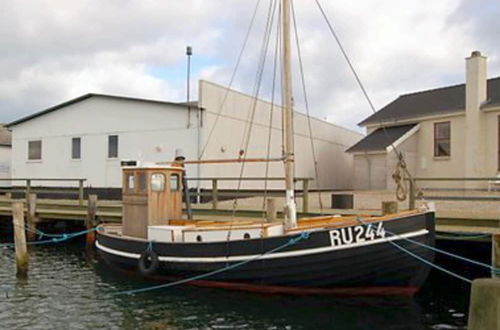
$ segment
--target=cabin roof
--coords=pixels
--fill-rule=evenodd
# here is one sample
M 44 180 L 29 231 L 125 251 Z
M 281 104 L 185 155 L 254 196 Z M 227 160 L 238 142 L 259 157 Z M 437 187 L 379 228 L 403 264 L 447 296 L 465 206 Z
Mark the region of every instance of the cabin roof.
M 186 109 L 190 107 L 199 105 L 197 101 L 191 102 L 190 101 L 189 105 L 184 102 L 173 102 L 143 98 L 139 98 L 124 96 L 113 95 L 107 94 L 89 93 L 56 105 L 45 109 L 27 116 L 21 118 L 7 124 L 6 127 L 11 127 L 27 121 L 41 116 L 63 108 L 70 105 L 74 104 L 93 97 L 98 97 L 112 99 L 144 102 L 167 105 L 174 106 L 181 108 Z
M 465 111 L 465 84 L 461 84 L 412 93 L 402 95 L 372 115 L 362 121 L 357 125 L 364 126 L 371 124 L 379 124 L 419 118 L 431 115 L 437 115 Z M 487 79 L 487 100 L 481 107 L 487 107 L 500 103 L 500 77 Z
M 379 128 L 374 131 L 365 137 L 353 146 L 346 150 L 346 152 L 366 152 L 385 151 L 387 147 L 397 140 L 417 125 L 415 124 L 409 124 L 411 125 L 406 125 L 383 128 Z

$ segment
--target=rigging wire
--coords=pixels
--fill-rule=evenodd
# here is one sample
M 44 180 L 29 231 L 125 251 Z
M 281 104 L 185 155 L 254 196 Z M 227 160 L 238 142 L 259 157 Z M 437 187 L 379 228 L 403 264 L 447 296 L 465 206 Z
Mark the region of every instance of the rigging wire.
M 392 140 L 385 126 L 381 120 L 379 124 L 382 128 L 388 141 L 397 157 L 398 161 L 393 177 L 393 178 L 397 185 L 396 195 L 401 202 L 400 194 L 404 195 L 405 199 L 407 190 L 405 186 L 405 178 L 400 176 L 400 169 L 403 170 L 404 175 L 406 175 L 413 185 L 418 190 L 417 197 L 421 198 L 424 202 L 426 204 L 422 190 L 417 186 L 415 181 L 408 169 L 405 161 L 403 153 L 399 151 Z M 315 0 L 316 3 L 327 25 L 339 48 L 364 96 L 374 114 L 377 112 L 371 99 L 355 68 L 346 51 L 331 22 L 319 1 L 320 0 Z
M 272 128 L 274 111 L 275 99 L 276 79 L 279 57 L 279 51 L 281 27 L 281 1 L 278 7 L 276 36 L 274 53 L 273 76 L 271 94 L 271 102 L 268 131 L 268 137 L 266 155 L 268 159 L 270 158 L 271 148 L 272 134 L 273 126 Z M 264 210 L 266 206 L 266 201 L 268 193 L 268 186 L 269 164 L 267 161 L 265 165 L 264 186 L 264 191 L 262 209 Z M 262 216 L 265 217 L 265 213 L 263 212 Z
M 224 96 L 220 105 L 214 121 L 207 137 L 206 142 L 197 158 L 201 160 L 207 148 L 217 124 L 220 117 L 228 96 L 233 83 L 241 61 L 243 54 L 248 42 L 250 34 L 252 30 L 261 0 L 257 0 L 251 19 L 246 32 L 245 37 L 231 76 L 228 86 L 226 87 Z
M 300 71 L 302 89 L 307 117 L 308 125 L 309 136 L 314 166 L 316 185 L 317 183 L 319 198 L 320 214 L 323 214 L 323 207 L 321 191 L 321 182 L 319 174 L 318 165 L 313 135 L 309 105 L 306 86 L 305 79 L 304 69 L 302 57 L 298 32 L 296 16 L 294 6 L 294 1 L 290 0 L 292 16 L 293 25 L 294 29 L 297 52 Z
M 257 73 L 253 97 L 252 108 L 249 114 L 250 118 L 249 127 L 242 139 L 245 143 L 242 149 L 240 149 L 240 158 L 246 159 L 247 155 L 246 151 L 248 147 L 250 140 L 257 103 L 257 99 L 259 95 L 267 54 L 272 28 L 272 24 L 274 20 L 274 16 L 276 9 L 276 0 L 269 0 L 269 7 L 266 22 L 266 26 L 261 47 L 261 55 L 257 70 Z M 229 242 L 233 224 L 238 204 L 238 199 L 240 195 L 242 179 L 246 163 L 243 161 L 240 166 L 240 170 L 235 198 L 233 202 L 232 211 L 232 220 L 229 227 L 227 237 L 227 242 Z

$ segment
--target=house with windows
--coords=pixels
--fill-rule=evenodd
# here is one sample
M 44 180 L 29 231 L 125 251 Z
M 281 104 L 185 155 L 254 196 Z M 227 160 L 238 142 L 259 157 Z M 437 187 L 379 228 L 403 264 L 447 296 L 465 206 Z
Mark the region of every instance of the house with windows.
M 358 124 L 367 129 L 367 135 L 346 151 L 354 157 L 354 189 L 394 189 L 392 175 L 397 163 L 395 148 L 403 154 L 410 172 L 417 177 L 469 177 L 496 177 L 500 171 L 500 77 L 487 79 L 487 58 L 478 51 L 474 51 L 466 60 L 465 84 L 449 86 L 402 95 Z M 489 183 L 476 181 L 445 182 L 446 188 L 485 189 Z M 437 187 L 436 183 L 426 182 L 425 187 Z
M 177 149 L 181 149 L 186 159 L 236 159 L 243 153 L 248 157 L 267 157 L 268 141 L 273 141 L 269 149 L 271 158 L 281 158 L 281 108 L 270 103 L 207 81 L 200 81 L 198 102 L 189 104 L 101 94 L 87 94 L 12 122 L 8 126 L 12 133 L 12 178 L 86 178 L 86 185 L 98 191 L 102 189 L 119 191 L 121 186 L 121 161 L 131 161 L 151 163 L 173 160 Z M 352 166 L 352 156 L 343 151 L 361 138 L 361 134 L 319 119 L 311 118 L 313 137 L 309 134 L 308 117 L 296 111 L 296 176 L 315 178 L 314 163 L 311 148 L 311 138 L 315 146 L 321 180 L 321 189 L 350 189 L 352 185 L 350 170 Z M 191 177 L 239 177 L 242 164 L 227 164 L 187 165 L 187 174 Z M 281 162 L 269 163 L 247 163 L 243 175 L 251 177 L 283 177 L 283 167 Z M 265 183 L 258 181 L 247 181 L 242 183 L 242 189 L 261 189 Z M 233 181 L 221 181 L 218 189 L 234 189 L 238 183 Z M 193 181 L 191 185 L 210 188 L 212 181 Z M 269 188 L 282 189 L 282 182 L 267 182 Z M 246 151 L 241 147 L 250 130 L 251 134 Z M 41 182 L 42 185 L 51 186 L 54 182 Z M 67 185 L 72 183 L 56 183 Z

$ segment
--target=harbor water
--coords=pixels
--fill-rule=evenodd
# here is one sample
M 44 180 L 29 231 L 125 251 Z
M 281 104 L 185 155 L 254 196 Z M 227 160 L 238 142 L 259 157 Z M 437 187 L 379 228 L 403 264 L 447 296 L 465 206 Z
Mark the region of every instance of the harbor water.
M 303 297 L 280 295 L 266 295 L 184 286 L 133 295 L 115 295 L 121 291 L 156 284 L 111 271 L 98 259 L 90 259 L 83 253 L 83 240 L 75 240 L 62 244 L 50 244 L 30 247 L 29 277 L 25 280 L 16 280 L 15 271 L 14 250 L 10 247 L 0 247 L 0 329 L 347 329 L 466 329 L 470 286 L 465 283 L 433 270 L 424 288 L 413 298 L 369 298 Z M 461 264 L 451 264 L 448 266 L 462 269 L 462 275 L 477 276 L 474 269 L 465 267 Z

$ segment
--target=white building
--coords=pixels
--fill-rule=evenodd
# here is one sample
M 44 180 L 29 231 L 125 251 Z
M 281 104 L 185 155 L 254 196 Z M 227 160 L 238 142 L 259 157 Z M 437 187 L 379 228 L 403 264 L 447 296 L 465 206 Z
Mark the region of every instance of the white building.
M 359 125 L 366 127 L 368 135 L 347 150 L 354 156 L 354 189 L 391 189 L 395 186 L 392 174 L 396 166 L 397 160 L 393 147 L 404 155 L 409 171 L 413 176 L 423 178 L 486 178 L 500 176 L 500 77 L 487 79 L 487 58 L 478 51 L 473 51 L 465 62 L 465 84 L 444 87 L 402 95 L 363 121 Z M 487 189 L 488 181 L 477 181 L 433 182 L 423 181 L 422 185 L 430 188 Z
M 199 82 L 199 104 L 189 107 L 185 104 L 98 94 L 88 94 L 15 121 L 7 125 L 12 131 L 12 177 L 51 178 L 87 178 L 86 184 L 95 188 L 121 188 L 120 160 L 137 160 L 146 162 L 173 161 L 176 149 L 182 149 L 187 159 L 196 159 L 203 150 L 202 159 L 238 158 L 243 139 L 250 126 L 252 131 L 246 157 L 266 157 L 271 104 L 244 94 L 204 81 Z M 320 187 L 326 189 L 345 189 L 351 187 L 352 156 L 344 153 L 345 149 L 361 138 L 360 134 L 312 117 L 311 122 L 321 181 Z M 295 118 L 296 170 L 296 177 L 314 177 L 314 171 L 307 117 L 296 112 Z M 208 165 L 191 165 L 187 168 L 189 177 L 238 177 L 242 164 Z M 273 112 L 271 157 L 281 157 L 281 109 L 275 106 Z M 243 176 L 263 177 L 265 173 L 265 163 L 246 163 Z M 283 177 L 282 163 L 271 163 L 268 176 Z M 262 188 L 262 183 L 254 183 L 241 188 Z M 220 188 L 234 188 L 236 182 L 228 182 Z M 251 126 L 249 117 L 255 108 L 255 116 Z
M 4 126 L 0 124 L 0 179 L 10 179 L 11 175 L 10 171 L 11 163 L 11 133 Z M 11 181 L 0 180 L 0 187 L 5 186 L 9 186 Z

